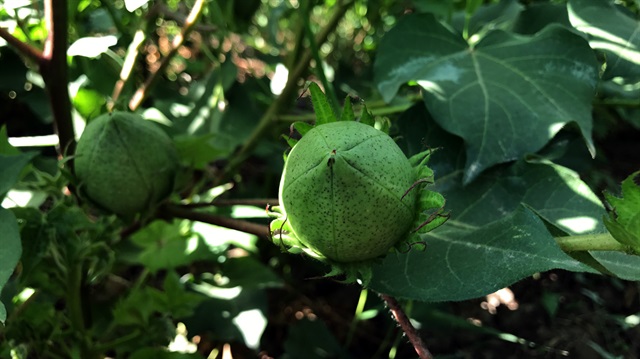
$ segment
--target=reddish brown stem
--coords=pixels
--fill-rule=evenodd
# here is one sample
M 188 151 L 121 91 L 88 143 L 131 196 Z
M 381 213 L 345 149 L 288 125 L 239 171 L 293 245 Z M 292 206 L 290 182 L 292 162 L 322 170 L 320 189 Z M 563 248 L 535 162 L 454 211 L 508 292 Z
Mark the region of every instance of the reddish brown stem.
M 23 55 L 35 62 L 39 62 L 42 58 L 42 52 L 38 49 L 20 40 L 15 37 L 4 28 L 0 28 L 0 38 L 2 38 L 10 45 Z
M 166 205 L 162 210 L 162 215 L 171 217 L 187 219 L 207 223 L 248 233 L 267 238 L 270 238 L 270 232 L 268 226 L 254 223 L 247 221 L 230 218 L 192 210 L 173 205 Z
M 39 65 L 39 70 L 44 82 L 53 115 L 54 129 L 59 138 L 58 152 L 61 156 L 65 154 L 73 154 L 75 147 L 75 135 L 71 115 L 71 103 L 68 92 L 68 78 L 66 53 L 68 42 L 67 26 L 68 18 L 67 0 L 46 0 L 44 4 L 47 35 L 44 45 L 44 50 L 42 51 L 14 37 L 5 28 L 0 28 L 0 36 L 4 39 L 19 52 Z
M 75 149 L 75 135 L 71 115 L 71 103 L 68 91 L 68 71 L 66 54 L 68 42 L 67 26 L 68 22 L 68 0 L 46 0 L 44 4 L 47 33 L 43 52 L 39 62 L 41 74 L 43 78 L 53 114 L 54 128 L 59 138 L 60 142 L 58 151 L 60 155 L 73 154 Z
M 411 323 L 404 311 L 395 298 L 385 294 L 380 294 L 380 296 L 386 303 L 396 321 L 400 326 L 413 346 L 420 359 L 433 359 L 432 355 L 427 348 L 415 327 Z
M 222 207 L 224 206 L 243 205 L 260 207 L 273 206 L 277 206 L 280 201 L 276 198 L 266 199 L 217 199 L 211 202 L 201 203 L 195 203 L 182 205 L 181 207 L 186 208 L 198 208 L 214 206 Z

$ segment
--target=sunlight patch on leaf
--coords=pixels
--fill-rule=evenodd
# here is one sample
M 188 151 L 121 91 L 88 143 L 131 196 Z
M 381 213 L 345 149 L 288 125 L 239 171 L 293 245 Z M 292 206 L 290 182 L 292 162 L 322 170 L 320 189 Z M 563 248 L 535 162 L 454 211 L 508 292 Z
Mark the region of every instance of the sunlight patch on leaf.
M 618 76 L 636 78 L 640 77 L 640 22 L 616 6 L 611 1 L 593 0 L 570 0 L 567 6 L 570 22 L 576 29 L 588 35 L 590 44 L 594 49 L 601 50 L 606 53 L 606 68 L 603 78 L 608 79 Z
M 267 320 L 261 310 L 257 309 L 250 309 L 239 313 L 232 321 L 240 331 L 244 339 L 245 344 L 250 348 L 255 350 L 259 348 L 261 337 L 267 325 Z
M 109 48 L 117 44 L 117 37 L 113 35 L 106 35 L 108 36 L 92 37 L 86 37 L 78 39 L 68 48 L 67 53 L 70 56 L 81 56 L 91 58 L 95 58 L 108 51 Z
M 590 217 L 586 216 L 580 216 L 574 217 L 564 218 L 557 220 L 557 224 L 563 227 L 570 229 L 574 233 L 578 234 L 587 233 L 591 233 L 596 229 L 598 222 L 595 218 Z

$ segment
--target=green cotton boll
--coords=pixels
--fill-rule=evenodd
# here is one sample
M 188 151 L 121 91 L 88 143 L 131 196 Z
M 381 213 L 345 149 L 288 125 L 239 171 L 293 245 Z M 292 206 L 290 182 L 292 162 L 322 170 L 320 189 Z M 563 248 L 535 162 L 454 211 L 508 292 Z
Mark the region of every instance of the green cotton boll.
M 280 185 L 279 199 L 289 225 L 302 245 L 314 251 L 320 256 L 336 262 L 352 262 L 363 261 L 385 255 L 410 229 L 416 210 L 416 191 L 407 192 L 415 181 L 415 172 L 407 158 L 393 140 L 385 133 L 365 124 L 349 121 L 342 121 L 320 125 L 311 130 L 294 146 L 287 159 Z
M 129 219 L 139 213 L 146 213 L 171 193 L 178 166 L 178 156 L 172 140 L 155 124 L 136 114 L 123 112 L 115 112 L 99 116 L 88 124 L 77 145 L 75 160 L 75 171 L 81 191 L 93 202 L 104 209 Z

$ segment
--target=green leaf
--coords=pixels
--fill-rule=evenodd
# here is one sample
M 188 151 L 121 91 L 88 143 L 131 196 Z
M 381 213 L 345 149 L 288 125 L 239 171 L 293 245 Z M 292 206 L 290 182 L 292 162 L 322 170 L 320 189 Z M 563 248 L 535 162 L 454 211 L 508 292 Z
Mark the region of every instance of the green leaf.
M 375 125 L 375 120 L 373 116 L 368 110 L 365 104 L 364 103 L 361 111 L 360 122 L 368 125 L 373 126 Z
M 310 124 L 309 123 L 303 122 L 298 121 L 293 124 L 293 126 L 297 132 L 299 132 L 301 136 L 303 136 L 314 127 Z
M 283 283 L 282 279 L 275 274 L 272 270 L 252 257 L 246 256 L 245 257 L 229 258 L 222 264 L 222 273 L 229 278 L 229 282 L 224 285 L 224 287 L 232 287 L 255 288 L 259 289 L 268 288 L 281 287 Z
M 468 183 L 490 166 L 520 158 L 526 154 L 540 150 L 569 121 L 577 123 L 593 156 L 595 152 L 591 137 L 592 122 L 591 105 L 598 78 L 598 66 L 593 52 L 584 39 L 563 27 L 551 26 L 531 37 L 519 36 L 497 30 L 491 32 L 472 48 L 459 36 L 429 15 L 410 15 L 402 19 L 382 40 L 374 69 L 376 85 L 387 103 L 394 97 L 400 86 L 414 80 L 425 90 L 424 101 L 435 120 L 447 131 L 463 138 L 465 142 L 467 159 L 464 181 Z
M 605 193 L 605 197 L 607 201 L 613 209 L 608 218 L 604 217 L 604 223 L 609 231 L 617 241 L 634 249 L 636 253 L 640 253 L 640 187 L 633 180 L 640 175 L 640 170 L 626 178 L 622 183 L 622 196 L 619 198 L 609 193 Z
M 508 29 L 513 22 L 517 19 L 518 15 L 524 8 L 517 0 L 504 0 L 496 3 L 483 5 L 472 11 L 473 15 L 468 21 L 468 33 L 471 34 L 481 33 L 489 29 Z M 467 21 L 468 11 L 460 12 L 454 14 L 451 20 L 452 26 L 458 30 L 463 31 L 465 22 Z M 470 3 L 467 1 L 467 11 Z
M 192 315 L 195 308 L 206 298 L 201 295 L 186 290 L 185 286 L 181 281 L 179 275 L 174 271 L 172 270 L 167 272 L 164 282 L 164 295 L 158 297 L 162 300 L 160 313 L 170 314 L 174 318 L 178 319 Z
M 103 112 L 105 112 L 101 110 L 106 103 L 105 97 L 101 94 L 94 90 L 86 88 L 79 88 L 76 94 L 72 99 L 75 109 L 85 118 L 93 118 L 97 116 Z
M 3 198 L 7 191 L 9 191 L 18 180 L 24 168 L 37 154 L 36 152 L 31 152 L 23 153 L 18 150 L 9 144 L 6 127 L 2 126 L 0 130 L 0 199 Z
M 142 249 L 137 261 L 147 267 L 152 273 L 162 269 L 170 269 L 191 263 L 197 260 L 208 260 L 215 259 L 220 248 L 214 246 L 210 246 L 202 237 L 184 230 L 184 225 L 181 221 L 177 220 L 171 223 L 157 220 L 131 236 L 131 241 Z
M 423 252 L 415 250 L 403 255 L 388 255 L 381 266 L 374 267 L 374 274 L 371 286 L 374 290 L 398 297 L 409 298 L 425 301 L 440 301 L 463 300 L 482 296 L 498 290 L 537 272 L 558 268 L 576 271 L 583 271 L 587 268 L 567 255 L 558 247 L 540 219 L 527 209 L 521 207 L 513 213 L 483 227 L 474 227 L 455 221 L 449 221 L 447 225 L 422 236 L 427 248 Z
M 21 256 L 22 251 L 21 246 L 18 224 L 16 219 L 12 212 L 4 208 L 0 207 L 0 238 L 0 262 L 0 293 L 12 274 Z M 0 323 L 4 323 L 6 319 L 6 311 L 2 303 L 0 301 Z
M 355 121 L 355 115 L 352 106 L 351 101 L 351 97 L 347 96 L 345 100 L 341 116 L 340 117 L 339 121 Z
M 608 79 L 618 76 L 640 79 L 640 35 L 640 22 L 629 13 L 616 6 L 611 1 L 593 0 L 570 0 L 568 4 L 568 11 L 571 24 L 578 30 L 588 34 L 591 47 L 604 52 L 606 56 L 606 68 L 603 78 Z
M 334 122 L 336 121 L 336 117 L 329 102 L 328 101 L 325 95 L 320 88 L 315 82 L 310 82 L 309 89 L 311 93 L 311 98 L 314 110 L 316 117 L 316 125 L 320 125 L 325 123 Z
M 9 155 L 17 155 L 21 153 L 21 152 L 10 144 L 8 140 L 8 136 L 6 126 L 5 127 L 4 125 L 0 127 L 0 154 Z
M 216 134 L 208 134 L 206 135 L 186 135 L 176 136 L 174 140 L 179 156 L 183 162 L 189 164 L 192 168 L 203 170 L 211 162 L 226 155 L 228 151 L 218 148 L 214 145 Z
M 438 151 L 431 156 L 430 165 L 436 173 L 436 184 L 428 189 L 439 192 L 447 199 L 446 208 L 451 214 L 449 221 L 439 228 L 422 237 L 426 244 L 424 252 L 414 249 L 408 253 L 388 255 L 381 265 L 374 267 L 374 276 L 370 285 L 373 289 L 408 298 L 429 301 L 459 300 L 487 294 L 542 270 L 557 268 L 580 271 L 593 271 L 563 253 L 541 220 L 531 212 L 522 210 L 522 203 L 536 210 L 536 214 L 568 233 L 597 233 L 605 230 L 600 220 L 605 211 L 598 199 L 573 171 L 560 166 L 544 162 L 539 163 L 517 162 L 511 166 L 487 171 L 471 184 L 463 187 L 462 173 L 449 156 L 456 153 L 455 141 L 448 144 L 441 142 L 436 144 L 447 147 L 447 151 Z M 457 280 L 452 273 L 464 280 L 464 287 L 445 285 L 444 276 L 456 284 Z M 480 280 L 466 271 L 477 273 L 489 273 Z M 530 234 L 526 241 L 518 231 Z M 495 253 L 502 253 L 504 257 L 496 257 Z M 466 281 L 467 275 L 476 279 Z
M 592 251 L 591 254 L 597 261 L 619 278 L 632 281 L 640 281 L 640 256 L 626 254 L 619 252 L 600 252 Z
M 328 358 L 345 359 L 350 357 L 342 347 L 322 320 L 316 320 L 302 319 L 291 325 L 288 336 L 284 343 L 285 354 L 284 358 L 292 359 L 297 358 L 319 359 Z

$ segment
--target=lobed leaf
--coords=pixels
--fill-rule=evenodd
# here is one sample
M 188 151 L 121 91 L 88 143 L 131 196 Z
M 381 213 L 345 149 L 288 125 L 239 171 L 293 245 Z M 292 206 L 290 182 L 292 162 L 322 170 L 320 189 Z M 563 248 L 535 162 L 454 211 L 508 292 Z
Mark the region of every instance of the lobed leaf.
M 400 86 L 412 80 L 424 89 L 424 101 L 437 123 L 447 131 L 463 138 L 465 142 L 467 162 L 465 168 L 464 182 L 469 183 L 484 170 L 494 165 L 517 159 L 528 153 L 538 151 L 564 126 L 571 121 L 577 123 L 592 155 L 596 152 L 591 139 L 592 122 L 591 105 L 598 79 L 598 65 L 593 52 L 585 40 L 568 29 L 558 26 L 551 26 L 531 37 L 520 36 L 497 30 L 490 32 L 474 46 L 467 44 L 462 37 L 440 23 L 432 15 L 409 15 L 402 19 L 381 41 L 379 54 L 374 67 L 375 82 L 385 101 L 389 101 L 394 97 Z
M 387 255 L 382 265 L 374 267 L 374 274 L 371 286 L 374 290 L 394 296 L 429 301 L 440 301 L 463 300 L 488 294 L 538 272 L 556 268 L 560 268 L 577 271 L 584 271 L 589 269 L 568 256 L 558 247 L 540 219 L 524 207 L 519 207 L 516 211 L 500 220 L 479 228 L 450 220 L 446 226 L 422 236 L 426 244 L 426 251 L 411 251 L 407 254 Z

